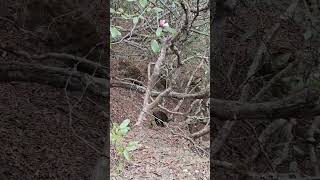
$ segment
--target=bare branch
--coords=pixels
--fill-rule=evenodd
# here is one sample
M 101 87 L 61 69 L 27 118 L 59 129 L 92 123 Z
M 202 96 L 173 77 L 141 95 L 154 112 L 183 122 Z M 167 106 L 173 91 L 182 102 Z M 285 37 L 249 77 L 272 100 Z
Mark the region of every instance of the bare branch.
M 198 93 L 189 94 L 185 93 L 171 92 L 169 94 L 162 96 L 165 97 L 170 97 L 180 99 L 204 99 L 209 98 L 209 90 L 208 88 Z M 116 87 L 126 88 L 128 89 L 135 90 L 139 93 L 144 93 L 146 92 L 146 88 L 135 84 L 126 82 L 118 81 L 112 81 L 110 85 L 111 85 L 111 88 Z M 153 90 L 150 92 L 152 97 L 158 96 L 161 92 L 155 91 Z
M 60 88 L 63 88 L 70 75 L 69 69 L 65 69 L 61 68 L 38 65 L 23 63 L 1 63 L 0 70 L 0 81 L 16 81 L 35 82 L 43 84 L 46 84 Z M 69 90 L 83 90 L 84 86 L 88 85 L 88 90 L 93 93 L 105 97 L 109 95 L 107 87 L 109 87 L 108 83 L 109 83 L 107 79 L 90 77 L 89 75 L 76 71 L 75 70 L 70 78 L 68 86 Z
M 81 69 L 88 69 L 91 71 L 95 70 L 95 69 L 105 77 L 109 77 L 108 73 L 107 72 L 108 67 L 102 65 L 93 61 L 89 60 L 88 59 L 72 55 L 73 54 L 59 53 L 51 52 L 43 54 L 37 55 L 32 55 L 25 51 L 20 50 L 16 51 L 12 49 L 0 46 L 0 49 L 13 54 L 24 57 L 28 59 L 45 60 L 43 59 L 53 58 L 59 60 L 60 60 L 67 65 L 71 66 L 71 68 L 74 64 L 78 64 L 78 68 Z
M 268 84 L 263 87 L 256 95 L 252 100 L 252 101 L 256 101 L 262 97 L 262 95 L 264 95 L 271 87 L 275 82 L 279 80 L 290 71 L 291 71 L 292 68 L 300 62 L 301 61 L 297 58 L 294 62 L 290 63 L 287 67 L 274 76 L 268 83 Z
M 231 119 L 235 120 L 248 118 L 253 119 L 267 118 L 268 119 L 280 118 L 297 117 L 303 116 L 307 112 L 311 114 L 320 114 L 320 111 L 317 112 L 319 104 L 318 103 L 320 92 L 316 89 L 308 89 L 306 88 L 281 100 L 261 103 L 250 103 L 234 101 L 211 99 L 211 111 L 215 117 L 222 119 Z

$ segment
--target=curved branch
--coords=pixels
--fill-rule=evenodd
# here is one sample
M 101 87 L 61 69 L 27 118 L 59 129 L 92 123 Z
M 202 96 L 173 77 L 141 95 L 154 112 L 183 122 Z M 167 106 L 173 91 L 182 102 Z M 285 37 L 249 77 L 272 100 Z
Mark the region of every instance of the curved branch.
M 209 98 L 209 90 L 206 89 L 206 90 L 196 93 L 190 94 L 186 93 L 170 92 L 169 94 L 162 96 L 164 97 L 168 97 L 180 99 L 204 99 Z M 141 86 L 131 83 L 119 81 L 112 81 L 110 85 L 111 85 L 111 89 L 113 87 L 127 88 L 128 89 L 137 91 L 139 93 L 144 93 L 146 92 L 146 88 L 142 86 Z M 159 95 L 160 95 L 161 92 L 155 91 L 151 91 L 151 96 L 155 97 Z
M 74 64 L 78 64 L 77 68 L 81 71 L 88 72 L 92 72 L 96 69 L 97 69 L 97 73 L 101 75 L 103 77 L 109 77 L 107 70 L 109 68 L 93 61 L 80 57 L 71 54 L 63 53 L 57 53 L 51 52 L 43 54 L 37 55 L 32 55 L 25 51 L 19 50 L 14 50 L 10 48 L 0 46 L 0 49 L 13 54 L 17 56 L 21 56 L 27 58 L 27 59 L 46 60 L 51 58 L 56 59 L 61 61 L 65 64 L 72 67 Z
M 92 77 L 84 73 L 76 71 L 72 72 L 72 69 L 68 69 L 39 65 L 24 63 L 0 63 L 0 81 L 4 82 L 13 81 L 36 82 L 36 83 L 45 84 L 60 88 L 64 88 L 67 81 L 70 75 L 72 76 L 67 87 L 71 90 L 82 90 L 89 83 L 88 90 L 94 94 L 106 97 L 109 95 L 109 83 L 107 79 L 99 78 Z
M 208 3 L 204 6 L 190 9 L 190 12 L 194 13 L 198 13 L 203 11 L 207 11 L 209 8 L 210 1 L 208 1 Z
M 198 138 L 207 134 L 210 133 L 210 126 L 206 126 L 206 127 L 199 131 L 195 133 L 191 134 L 191 137 L 196 139 L 197 138 Z
M 250 103 L 235 101 L 231 101 L 215 99 L 211 98 L 211 111 L 215 117 L 226 120 L 228 119 L 235 120 L 247 118 L 254 119 L 260 119 L 266 118 L 271 119 L 278 118 L 299 117 L 303 116 L 307 112 L 315 115 L 320 114 L 319 107 L 319 99 L 320 91 L 313 89 L 306 89 L 292 95 L 281 100 L 261 103 Z

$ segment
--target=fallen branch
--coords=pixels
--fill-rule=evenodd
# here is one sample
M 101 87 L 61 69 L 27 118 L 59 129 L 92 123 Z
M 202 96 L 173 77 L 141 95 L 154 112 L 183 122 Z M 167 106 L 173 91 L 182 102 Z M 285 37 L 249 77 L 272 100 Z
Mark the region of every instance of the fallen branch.
M 211 112 L 213 116 L 225 120 L 229 119 L 233 120 L 248 119 L 273 119 L 278 118 L 299 117 L 303 116 L 307 112 L 314 115 L 320 114 L 319 107 L 319 98 L 320 92 L 316 89 L 311 89 L 306 88 L 296 93 L 281 100 L 259 103 L 251 103 L 235 101 L 221 100 L 212 98 L 210 103 L 211 105 Z
M 20 50 L 18 51 L 8 48 L 0 46 L 0 49 L 18 56 L 20 56 L 24 57 L 28 59 L 42 60 L 52 58 L 59 60 L 63 61 L 62 62 L 72 68 L 74 64 L 79 63 L 77 67 L 78 70 L 83 71 L 88 73 L 92 72 L 96 69 L 97 69 L 97 73 L 103 77 L 109 77 L 109 75 L 107 71 L 108 67 L 102 65 L 93 61 L 80 57 L 65 53 L 56 53 L 52 52 L 38 55 L 30 55 L 28 52 Z
M 190 135 L 190 137 L 195 138 L 196 139 L 205 135 L 209 133 L 210 133 L 210 126 L 205 126 L 204 128 L 197 132 Z
M 88 83 L 88 90 L 93 93 L 97 95 L 107 97 L 109 94 L 109 84 L 107 79 L 99 78 L 92 77 L 86 74 L 77 71 L 73 72 L 72 69 L 68 69 L 39 65 L 24 63 L 0 63 L 0 81 L 5 82 L 15 81 L 34 82 L 42 84 L 45 84 L 60 88 L 64 88 L 65 84 L 69 77 L 71 73 L 72 71 L 72 77 L 71 78 L 68 87 L 71 90 L 82 90 Z
M 169 93 L 163 96 L 163 97 L 167 97 L 179 99 L 204 99 L 209 98 L 209 90 L 207 89 L 198 93 L 189 94 L 187 93 L 169 92 Z M 139 93 L 144 93 L 146 92 L 146 88 L 142 86 L 141 86 L 131 83 L 120 81 L 111 81 L 111 88 L 119 87 L 137 91 Z M 161 92 L 151 90 L 151 96 L 154 97 L 158 96 Z

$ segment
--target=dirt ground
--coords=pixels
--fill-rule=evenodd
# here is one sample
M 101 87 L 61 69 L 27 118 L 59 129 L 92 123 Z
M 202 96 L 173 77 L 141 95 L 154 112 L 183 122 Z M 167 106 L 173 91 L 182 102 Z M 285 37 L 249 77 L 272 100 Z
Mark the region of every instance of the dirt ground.
M 63 90 L 44 85 L 25 83 L 7 83 L 1 84 L 0 109 L 0 128 L 0 140 L 1 146 L 0 150 L 1 154 L 0 162 L 1 166 L 0 179 L 33 179 L 88 179 L 95 164 L 98 154 L 83 141 L 74 136 L 69 126 L 68 107 Z M 103 146 L 106 129 L 106 118 L 104 118 L 98 108 L 87 100 L 74 111 L 73 127 L 79 136 L 83 137 L 95 147 L 100 150 Z
M 85 180 L 89 179 L 99 155 L 94 149 L 101 151 L 107 136 L 108 119 L 104 117 L 102 111 L 108 109 L 108 105 L 104 98 L 87 95 L 83 99 L 73 111 L 72 118 L 72 126 L 76 133 L 71 130 L 68 104 L 64 89 L 58 88 L 43 84 L 24 82 L 9 82 L 2 79 L 0 85 L 0 154 L 0 179 L 7 180 L 11 180 L 24 179 L 29 180 L 57 179 L 62 180 L 81 179 Z M 0 19 L 0 43 L 15 50 L 23 50 L 31 53 L 44 53 L 49 51 L 43 43 L 24 31 L 16 28 L 10 22 L 5 19 Z M 21 62 L 46 64 L 46 62 L 38 62 L 0 51 L 0 63 Z M 106 23 L 104 14 L 105 10 L 101 6 L 95 13 L 94 17 L 100 22 L 100 36 L 102 40 L 105 35 L 102 31 L 102 26 Z M 75 103 L 81 92 L 70 92 L 71 102 Z M 10 19 L 14 16 L 14 9 L 10 9 L 6 17 Z M 15 1 L 8 1 L 8 5 L 12 7 L 16 6 Z
M 121 174 L 116 174 L 112 169 L 117 167 L 117 162 L 115 159 L 115 154 L 113 150 L 111 150 L 111 174 L 112 179 L 198 179 L 209 179 L 209 168 L 210 162 L 208 156 L 200 156 L 195 152 L 192 151 L 190 147 L 193 146 L 190 142 L 181 136 L 188 134 L 184 125 L 180 122 L 172 122 L 169 126 L 164 128 L 155 126 L 151 128 L 147 127 L 142 129 L 133 129 L 126 137 L 126 142 L 133 141 L 138 141 L 139 143 L 138 147 L 132 154 L 133 160 L 128 162 Z M 142 95 L 122 89 L 111 89 L 111 115 L 112 121 L 119 122 L 123 121 L 125 119 L 131 119 L 131 125 L 135 123 L 143 103 Z M 205 146 L 209 147 L 209 141 L 207 141 Z M 113 149 L 112 144 L 110 149 Z
M 179 116 L 174 122 L 170 122 L 168 127 L 147 126 L 142 129 L 132 129 L 125 138 L 125 142 L 134 141 L 139 141 L 138 149 L 132 152 L 133 160 L 127 161 L 120 174 L 115 172 L 119 164 L 117 160 L 113 145 L 111 145 L 111 179 L 191 179 L 209 179 L 210 165 L 209 157 L 202 154 L 198 155 L 196 151 L 192 151 L 193 144 L 185 138 L 189 133 L 186 125 Z M 111 108 L 111 121 L 119 123 L 126 119 L 130 119 L 132 125 L 136 122 L 139 114 L 142 108 L 143 100 L 143 95 L 133 90 L 121 88 L 111 88 L 111 98 L 110 102 Z M 117 46 L 114 51 L 123 52 L 111 54 L 111 78 L 121 77 L 118 71 L 118 64 L 121 60 L 126 61 L 130 61 L 134 66 L 139 67 L 144 73 L 147 62 L 142 63 L 139 57 L 130 56 L 130 58 L 124 58 L 120 55 L 125 51 L 127 55 L 134 52 L 131 47 Z M 170 109 L 175 107 L 177 101 L 171 100 L 166 100 L 166 107 Z M 199 141 L 198 144 L 202 147 L 209 147 L 209 141 Z M 181 110 L 187 109 L 184 105 Z M 150 115 L 148 121 L 152 120 Z

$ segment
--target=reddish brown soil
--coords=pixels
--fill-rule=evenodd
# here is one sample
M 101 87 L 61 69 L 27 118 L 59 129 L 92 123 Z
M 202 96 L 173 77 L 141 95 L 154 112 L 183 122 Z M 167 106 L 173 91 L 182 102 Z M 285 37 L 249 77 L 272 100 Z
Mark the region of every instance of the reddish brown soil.
M 69 109 L 64 90 L 42 84 L 23 82 L 2 82 L 0 84 L 0 158 L 0 179 L 6 180 L 29 179 L 45 179 L 74 180 L 89 179 L 99 155 L 92 147 L 101 152 L 107 135 L 108 119 L 102 115 L 102 110 L 107 112 L 108 104 L 102 97 L 85 96 L 78 106 L 73 110 L 72 119 L 72 126 L 75 131 L 83 140 L 79 139 L 72 131 L 70 127 Z M 22 32 L 14 28 L 11 24 L 4 20 L 0 20 L 0 44 L 4 44 L 17 50 L 23 50 L 32 53 L 43 53 L 48 50 L 43 44 L 29 35 Z M 94 16 L 99 24 L 98 30 L 103 40 L 106 35 L 102 27 L 105 27 L 105 5 L 97 8 Z M 0 63 L 13 62 L 19 62 L 40 63 L 30 61 L 20 57 L 0 51 Z M 82 92 L 70 92 L 72 104 L 76 102 L 75 97 L 79 98 Z M 14 2 L 10 2 L 11 6 L 15 6 Z M 10 18 L 14 14 L 9 14 Z
M 1 146 L 0 151 L 1 155 L 0 162 L 1 166 L 0 179 L 41 179 L 88 179 L 96 161 L 98 154 L 85 143 L 74 136 L 69 126 L 68 105 L 64 96 L 64 91 L 43 85 L 26 83 L 2 83 L 0 90 L 0 120 L 0 140 Z M 73 127 L 79 136 L 83 137 L 95 147 L 100 150 L 103 146 L 103 139 L 106 133 L 106 120 L 100 113 L 98 107 L 86 100 L 74 111 L 73 122 Z

